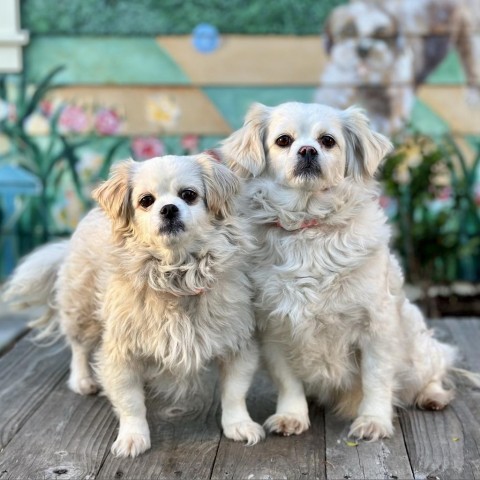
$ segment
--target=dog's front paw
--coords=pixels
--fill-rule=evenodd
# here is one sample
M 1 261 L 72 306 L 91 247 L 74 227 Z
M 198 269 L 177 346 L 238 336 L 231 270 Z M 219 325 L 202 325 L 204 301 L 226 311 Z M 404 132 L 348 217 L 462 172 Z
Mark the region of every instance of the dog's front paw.
M 292 413 L 278 413 L 271 416 L 265 421 L 264 426 L 267 431 L 286 436 L 295 435 L 299 435 L 308 429 L 310 425 L 308 414 L 306 416 Z
M 375 441 L 381 438 L 387 438 L 392 436 L 394 431 L 393 425 L 391 420 L 387 418 L 387 419 L 381 417 L 362 415 L 357 418 L 352 424 L 348 436 L 371 441 Z
M 132 416 L 120 416 L 120 425 L 118 437 L 111 447 L 112 454 L 118 457 L 136 457 L 150 448 L 151 444 L 149 427 L 145 418 Z
M 234 423 L 223 425 L 223 430 L 226 437 L 235 441 L 245 441 L 248 446 L 253 445 L 259 442 L 265 438 L 265 432 L 262 426 L 252 421 L 243 421 Z
M 150 439 L 150 435 L 140 434 L 142 433 L 127 432 L 118 435 L 118 437 L 111 447 L 112 454 L 117 457 L 130 457 L 134 458 L 149 449 L 151 445 Z
M 92 377 L 87 377 L 79 378 L 74 375 L 70 375 L 68 382 L 68 386 L 72 391 L 81 395 L 92 395 L 98 393 L 98 385 Z

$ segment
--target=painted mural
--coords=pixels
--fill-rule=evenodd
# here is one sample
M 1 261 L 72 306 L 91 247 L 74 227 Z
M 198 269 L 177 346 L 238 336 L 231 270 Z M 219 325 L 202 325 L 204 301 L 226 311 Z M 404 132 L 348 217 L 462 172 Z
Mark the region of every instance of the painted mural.
M 17 195 L 14 213 L 3 207 L 2 234 L 15 241 L 16 257 L 49 238 L 68 235 L 90 205 L 89 192 L 106 175 L 112 162 L 130 156 L 139 160 L 155 155 L 193 153 L 212 147 L 241 124 L 248 106 L 256 100 L 271 106 L 285 101 L 322 102 L 343 108 L 354 103 L 364 106 L 376 128 L 392 136 L 399 147 L 384 172 L 385 191 L 381 201 L 399 231 L 397 246 L 412 277 L 416 275 L 418 259 L 411 247 L 416 244 L 438 281 L 480 277 L 480 257 L 478 249 L 480 190 L 480 18 L 480 0 L 350 0 L 251 2 L 212 0 L 208 9 L 196 2 L 104 0 L 99 10 L 97 0 L 25 0 L 21 3 L 22 27 L 30 32 L 30 42 L 23 52 L 24 69 L 21 75 L 5 75 L 0 80 L 0 165 L 14 163 L 37 178 L 43 188 L 40 195 Z M 434 242 L 439 247 L 433 252 L 423 246 Z M 443 239 L 462 238 L 462 245 Z M 466 256 L 458 261 L 459 248 Z
M 456 0 L 368 0 L 351 2 L 333 9 L 326 21 L 324 28 L 324 42 L 328 60 L 320 79 L 321 85 L 315 97 L 318 102 L 325 103 L 341 108 L 358 103 L 366 108 L 375 127 L 386 134 L 393 134 L 404 128 L 410 119 L 417 91 L 426 83 L 432 73 L 452 54 L 456 55 L 461 64 L 467 87 L 464 103 L 475 108 L 480 108 L 480 52 L 474 35 L 479 29 L 480 1 L 460 2 Z

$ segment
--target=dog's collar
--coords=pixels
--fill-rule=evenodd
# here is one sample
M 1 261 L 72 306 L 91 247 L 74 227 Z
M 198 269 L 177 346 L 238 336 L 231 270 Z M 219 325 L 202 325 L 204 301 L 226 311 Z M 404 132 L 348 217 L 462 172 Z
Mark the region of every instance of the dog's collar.
M 281 224 L 280 220 L 276 220 L 275 222 L 267 224 L 270 225 L 268 226 L 280 228 L 285 231 L 290 232 L 296 232 L 307 229 L 307 228 L 311 228 L 320 226 L 320 224 L 317 220 L 313 219 L 310 220 L 302 222 L 302 223 L 299 228 L 291 229 L 287 228 Z

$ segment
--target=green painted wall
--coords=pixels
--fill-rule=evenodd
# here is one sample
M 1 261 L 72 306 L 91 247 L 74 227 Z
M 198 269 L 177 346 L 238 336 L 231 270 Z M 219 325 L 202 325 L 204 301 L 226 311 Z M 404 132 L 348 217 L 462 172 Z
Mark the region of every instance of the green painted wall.
M 191 83 L 182 70 L 158 44 L 154 37 L 107 37 L 44 36 L 33 39 L 29 46 L 25 50 L 25 65 L 29 80 L 33 82 L 39 82 L 49 71 L 60 65 L 67 67 L 56 78 L 56 83 L 63 84 L 147 84 L 163 85 L 168 84 L 183 85 Z
M 321 31 L 325 18 L 333 7 L 346 2 L 342 0 L 261 0 L 252 1 L 238 0 L 205 0 L 201 1 L 157 0 L 22 0 L 22 25 L 34 34 L 71 34 L 128 35 L 132 34 L 151 35 L 189 34 L 196 25 L 202 22 L 212 23 L 223 33 L 268 34 L 295 34 L 299 35 L 316 34 Z

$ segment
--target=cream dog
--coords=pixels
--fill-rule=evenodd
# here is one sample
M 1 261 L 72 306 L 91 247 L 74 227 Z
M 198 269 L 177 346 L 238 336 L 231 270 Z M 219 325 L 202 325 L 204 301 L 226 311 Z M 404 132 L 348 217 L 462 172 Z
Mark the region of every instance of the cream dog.
M 244 126 L 225 141 L 222 148 L 228 162 L 242 175 L 251 179 L 247 182 L 245 211 L 256 231 L 258 246 L 253 255 L 252 275 L 257 291 L 258 321 L 265 360 L 279 391 L 277 410 L 266 422 L 266 429 L 286 435 L 299 434 L 310 427 L 306 395 L 334 407 L 338 413 L 354 420 L 349 435 L 373 440 L 392 435 L 394 406 L 415 404 L 422 408 L 442 409 L 451 401 L 454 391 L 444 389 L 443 383 L 454 360 L 455 349 L 434 339 L 419 310 L 406 299 L 402 289 L 403 279 L 398 263 L 389 251 L 390 230 L 378 201 L 378 186 L 374 178 L 378 165 L 392 147 L 388 139 L 370 129 L 366 115 L 355 107 L 343 111 L 317 104 L 286 103 L 272 109 L 257 103 L 248 112 Z
M 210 157 L 204 154 L 194 157 L 161 156 L 144 162 L 125 161 L 114 166 L 109 179 L 93 193 L 100 207 L 91 211 L 79 225 L 70 241 L 46 246 L 35 252 L 17 269 L 9 283 L 5 296 L 31 304 L 49 304 L 49 310 L 37 324 L 49 330 L 58 325 L 72 348 L 69 388 L 80 394 L 95 393 L 99 386 L 105 391 L 119 417 L 120 425 L 118 437 L 111 448 L 114 455 L 134 457 L 151 447 L 144 397 L 144 382 L 174 398 L 192 388 L 199 380 L 199 375 L 212 359 L 219 361 L 222 378 L 222 427 L 227 438 L 254 444 L 265 436 L 262 427 L 251 420 L 246 408 L 245 397 L 257 365 L 258 350 L 252 338 L 255 326 L 251 303 L 252 289 L 245 272 L 245 253 L 248 248 L 248 237 L 241 222 L 235 214 L 235 203 L 241 182 L 233 173 Z M 95 350 L 95 376 L 92 371 L 89 360 Z

